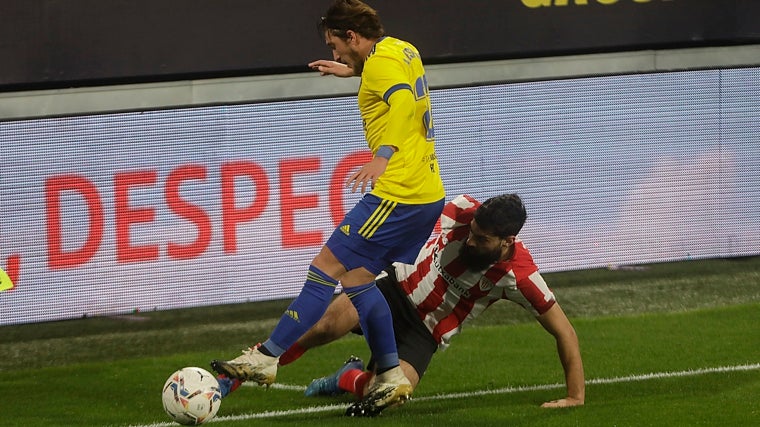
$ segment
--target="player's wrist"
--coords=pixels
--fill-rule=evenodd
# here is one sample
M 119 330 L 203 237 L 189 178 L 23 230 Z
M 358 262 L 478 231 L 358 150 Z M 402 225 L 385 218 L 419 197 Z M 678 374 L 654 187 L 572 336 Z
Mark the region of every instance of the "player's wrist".
M 395 152 L 394 148 L 392 146 L 384 145 L 379 147 L 377 151 L 375 153 L 375 157 L 380 157 L 384 158 L 389 161 Z

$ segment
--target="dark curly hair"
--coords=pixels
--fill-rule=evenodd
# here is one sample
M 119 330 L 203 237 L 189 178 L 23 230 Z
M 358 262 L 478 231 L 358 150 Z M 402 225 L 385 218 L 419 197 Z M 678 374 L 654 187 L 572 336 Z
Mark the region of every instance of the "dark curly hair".
M 318 27 L 321 37 L 328 31 L 334 36 L 343 39 L 347 39 L 347 31 L 351 30 L 364 37 L 370 39 L 374 39 L 379 38 L 385 35 L 384 28 L 380 21 L 377 11 L 368 5 L 358 0 L 335 0 L 321 18 Z
M 516 194 L 505 194 L 490 198 L 481 204 L 476 210 L 474 218 L 480 228 L 503 239 L 509 236 L 516 236 L 523 226 L 527 218 L 526 210 L 520 197 Z

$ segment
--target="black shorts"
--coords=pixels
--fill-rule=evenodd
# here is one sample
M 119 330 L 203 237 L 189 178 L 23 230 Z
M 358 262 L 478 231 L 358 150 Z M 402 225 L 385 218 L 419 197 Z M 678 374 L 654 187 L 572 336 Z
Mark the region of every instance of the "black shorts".
M 377 286 L 384 295 L 392 313 L 394 329 L 398 351 L 399 359 L 406 361 L 417 371 L 418 376 L 422 378 L 438 346 L 431 334 L 419 317 L 414 307 L 398 284 L 395 274 L 395 270 L 391 267 L 385 270 L 389 275 L 376 281 Z M 374 360 L 370 359 L 369 369 L 374 369 Z

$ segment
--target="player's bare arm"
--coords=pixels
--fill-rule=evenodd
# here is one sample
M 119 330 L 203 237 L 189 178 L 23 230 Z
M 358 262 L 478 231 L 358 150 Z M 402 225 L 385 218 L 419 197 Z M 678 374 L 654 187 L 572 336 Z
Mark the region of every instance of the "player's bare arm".
M 538 317 L 539 323 L 551 334 L 555 337 L 558 353 L 565 375 L 567 394 L 565 398 L 550 401 L 540 405 L 545 408 L 557 408 L 579 406 L 585 404 L 585 384 L 584 373 L 577 335 L 573 327 L 557 302 L 547 312 Z
M 307 64 L 313 71 L 319 71 L 322 76 L 331 75 L 339 77 L 350 77 L 354 76 L 353 69 L 345 64 L 336 61 L 324 60 L 318 60 Z

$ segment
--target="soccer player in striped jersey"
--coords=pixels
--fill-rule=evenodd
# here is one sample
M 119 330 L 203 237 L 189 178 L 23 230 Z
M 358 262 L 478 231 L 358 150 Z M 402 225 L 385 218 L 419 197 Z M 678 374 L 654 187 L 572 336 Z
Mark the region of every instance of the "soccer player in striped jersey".
M 308 65 L 322 74 L 342 77 L 361 76 L 358 101 L 366 139 L 373 158 L 347 179 L 347 185 L 354 191 L 368 192 L 348 213 L 313 260 L 299 296 L 292 302 L 267 340 L 255 347 L 243 350 L 243 355 L 231 360 L 213 360 L 212 368 L 230 380 L 246 380 L 268 385 L 275 381 L 279 357 L 319 320 L 327 308 L 340 281 L 351 310 L 358 313 L 358 318 L 376 362 L 376 379 L 360 405 L 378 412 L 389 406 L 401 404 L 410 396 L 413 388 L 400 366 L 390 310 L 385 299 L 375 283 L 375 277 L 394 262 L 412 262 L 429 237 L 443 208 L 445 195 L 434 147 L 434 135 L 429 93 L 424 69 L 418 50 L 409 43 L 386 35 L 375 10 L 358 0 L 335 0 L 319 23 L 326 45 L 333 51 L 333 60 L 319 60 Z
M 507 300 L 518 304 L 535 316 L 539 322 L 556 340 L 558 355 L 565 373 L 566 397 L 544 403 L 543 407 L 570 407 L 584 404 L 585 386 L 583 366 L 577 337 L 574 329 L 539 272 L 526 246 L 517 236 L 528 216 L 519 195 L 507 194 L 488 199 L 482 204 L 468 196 L 459 196 L 446 205 L 441 216 L 441 233 L 422 248 L 414 264 L 394 263 L 392 268 L 385 270 L 377 282 L 391 308 L 401 365 L 412 386 L 416 387 L 437 348 L 445 349 L 453 336 L 462 331 L 462 326 L 479 315 L 496 301 Z M 321 320 L 279 359 L 282 366 L 300 357 L 307 349 L 328 343 L 352 331 L 360 333 L 357 316 L 344 294 L 334 300 Z M 361 397 L 373 376 L 371 360 L 369 370 L 364 372 L 362 362 L 352 357 L 333 375 L 314 380 L 307 389 L 306 395 L 331 395 L 349 391 Z M 372 408 L 363 407 L 357 403 L 359 410 L 365 410 L 365 415 L 376 415 Z

